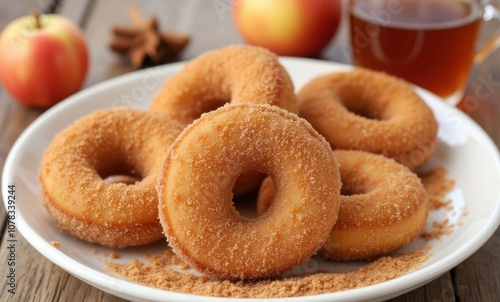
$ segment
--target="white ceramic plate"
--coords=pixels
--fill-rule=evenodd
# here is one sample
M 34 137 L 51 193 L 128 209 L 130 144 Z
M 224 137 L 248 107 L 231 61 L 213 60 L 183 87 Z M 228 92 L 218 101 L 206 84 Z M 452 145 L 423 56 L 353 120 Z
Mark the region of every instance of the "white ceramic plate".
M 78 118 L 99 109 L 118 106 L 147 108 L 152 97 L 166 78 L 179 70 L 183 63 L 178 63 L 131 73 L 105 82 L 80 92 L 48 110 L 29 126 L 16 142 L 7 158 L 3 174 L 3 188 L 10 184 L 16 185 L 17 214 L 16 225 L 24 237 L 42 254 L 56 264 L 78 278 L 102 290 L 123 298 L 136 301 L 217 301 L 221 298 L 196 296 L 165 291 L 138 285 L 108 274 L 105 269 L 104 260 L 109 259 L 104 256 L 110 249 L 80 241 L 60 231 L 42 206 L 37 179 L 38 168 L 43 152 L 56 134 Z M 431 245 L 432 256 L 418 269 L 393 280 L 363 288 L 314 296 L 282 299 L 288 301 L 374 301 L 392 298 L 419 287 L 443 274 L 464 260 L 482 246 L 498 227 L 500 222 L 500 164 L 498 151 L 487 135 L 470 119 L 459 111 L 444 104 L 440 99 L 429 93 L 417 88 L 418 92 L 432 108 L 440 125 L 437 151 L 423 169 L 445 165 L 449 170 L 449 176 L 457 180 L 456 188 L 448 195 L 452 199 L 453 211 L 432 212 L 429 221 L 440 220 L 446 215 L 454 225 L 454 233 L 437 240 L 427 242 L 418 239 L 404 249 L 409 251 Z M 283 58 L 282 62 L 291 75 L 297 90 L 316 75 L 347 69 L 351 67 L 328 62 L 304 59 Z M 155 253 L 165 248 L 165 242 L 150 246 L 120 250 L 120 263 L 139 258 L 145 253 Z M 319 262 L 319 269 L 335 269 L 335 263 Z M 60 241 L 61 248 L 52 247 L 51 241 Z M 7 191 L 3 189 L 4 201 L 8 200 Z M 269 301 L 270 299 L 249 299 L 253 301 Z

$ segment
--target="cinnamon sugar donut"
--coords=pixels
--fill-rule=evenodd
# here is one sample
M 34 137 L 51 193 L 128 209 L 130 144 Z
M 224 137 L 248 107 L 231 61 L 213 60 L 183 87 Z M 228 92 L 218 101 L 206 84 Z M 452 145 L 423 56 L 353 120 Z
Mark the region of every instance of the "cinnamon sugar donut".
M 361 150 L 384 155 L 392 158 L 410 168 L 415 169 L 424 163 L 434 151 L 436 143 L 437 123 L 431 110 L 407 82 L 380 72 L 358 68 L 350 71 L 340 72 L 321 76 L 313 80 L 303 87 L 298 94 L 300 115 L 311 123 L 316 130 L 324 136 L 334 149 L 348 149 Z
M 324 242 L 336 219 L 340 193 L 340 180 L 335 159 L 328 143 L 304 120 L 295 115 L 274 106 L 249 104 L 228 105 L 203 115 L 184 130 L 171 147 L 167 156 L 157 189 L 159 196 L 159 216 L 169 243 L 176 254 L 199 271 L 218 278 L 231 279 L 255 279 L 277 276 L 308 259 Z M 263 215 L 254 219 L 242 217 L 233 206 L 231 189 L 240 173 L 247 169 L 256 170 L 270 175 L 277 183 L 277 195 L 274 205 Z
M 428 209 L 426 192 L 419 178 L 407 168 L 391 159 L 378 155 L 361 151 L 335 150 L 334 154 L 339 163 L 342 184 L 340 208 L 337 221 L 319 252 L 332 259 L 350 261 L 371 259 L 375 257 L 387 254 L 408 244 L 420 234 L 426 222 Z M 272 179 L 266 177 L 261 186 L 258 198 L 257 209 L 259 214 L 264 214 L 273 202 L 275 191 Z
M 50 214 L 62 229 L 81 239 L 112 247 L 122 247 L 146 244 L 164 238 L 158 217 L 155 185 L 162 166 L 164 154 L 182 129 L 182 125 L 160 114 L 124 108 L 98 111 L 80 119 L 57 135 L 43 155 L 39 176 L 39 180 L 44 204 Z
M 205 53 L 187 64 L 182 70 L 167 80 L 155 97 L 150 107 L 151 111 L 160 112 L 187 125 L 204 113 L 217 108 L 228 102 L 235 104 L 242 103 L 268 104 L 277 106 L 297 114 L 298 106 L 293 84 L 287 72 L 278 61 L 278 57 L 267 49 L 245 45 L 234 45 Z M 254 171 L 246 171 L 237 182 L 233 189 L 234 195 L 242 195 L 256 189 L 265 176 Z

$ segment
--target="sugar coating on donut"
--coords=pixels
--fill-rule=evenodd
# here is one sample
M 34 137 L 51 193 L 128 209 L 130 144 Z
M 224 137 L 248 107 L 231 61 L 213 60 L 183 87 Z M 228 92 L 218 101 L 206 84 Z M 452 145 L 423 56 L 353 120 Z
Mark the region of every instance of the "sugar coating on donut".
M 391 159 L 378 155 L 357 151 L 336 150 L 334 153 L 341 164 L 340 171 L 346 195 L 341 196 L 341 207 L 338 220 L 321 251 L 334 259 L 346 261 L 364 259 L 370 259 L 387 254 L 408 244 L 416 238 L 422 231 L 426 223 L 428 212 L 428 198 L 424 187 L 417 175 L 402 165 Z
M 121 247 L 144 244 L 163 238 L 162 229 L 157 218 L 157 196 L 155 190 L 155 184 L 163 162 L 163 158 L 168 148 L 182 129 L 182 125 L 160 114 L 124 108 L 97 111 L 78 120 L 60 133 L 56 135 L 43 156 L 40 168 L 39 179 L 44 205 L 62 229 L 79 238 L 109 246 Z M 104 181 L 106 177 L 122 174 L 141 180 L 131 184 L 120 182 Z
M 278 108 L 266 105 L 229 105 L 205 114 L 184 130 L 170 149 L 158 186 L 160 219 L 169 243 L 177 254 L 192 266 L 202 272 L 219 278 L 236 279 L 254 279 L 276 276 L 307 260 L 323 243 L 336 218 L 340 191 L 340 182 L 336 160 L 328 144 L 305 120 Z M 250 219 L 240 216 L 232 204 L 232 187 L 239 174 L 247 169 L 253 169 L 271 175 L 278 185 L 277 202 L 267 214 L 256 219 Z
M 404 166 L 391 159 L 382 156 L 361 151 L 335 150 L 334 153 L 339 164 L 342 186 L 338 219 L 331 231 L 329 237 L 321 249 L 321 253 L 335 260 L 349 261 L 370 259 L 387 254 L 406 245 L 416 238 L 422 231 L 427 218 L 428 208 L 427 194 L 418 176 Z M 275 195 L 275 189 L 271 178 L 266 178 L 261 185 L 258 198 L 257 209 L 260 214 L 264 214 L 273 202 Z
M 227 47 L 207 52 L 186 64 L 182 70 L 167 80 L 155 97 L 150 107 L 152 111 L 160 112 L 187 125 L 204 113 L 217 108 L 228 102 L 237 103 L 251 103 L 275 105 L 291 112 L 297 112 L 297 103 L 293 83 L 284 67 L 280 64 L 276 55 L 268 50 L 260 47 L 244 45 L 232 45 Z
M 414 91 L 413 87 L 405 81 L 381 72 L 372 71 L 360 68 L 356 68 L 349 71 L 332 73 L 315 78 L 303 87 L 298 94 L 300 115 L 310 122 L 316 130 L 324 136 L 334 149 L 349 149 L 366 151 L 379 154 L 393 158 L 411 169 L 415 169 L 424 163 L 434 151 L 436 143 L 437 123 L 431 110 L 426 104 Z

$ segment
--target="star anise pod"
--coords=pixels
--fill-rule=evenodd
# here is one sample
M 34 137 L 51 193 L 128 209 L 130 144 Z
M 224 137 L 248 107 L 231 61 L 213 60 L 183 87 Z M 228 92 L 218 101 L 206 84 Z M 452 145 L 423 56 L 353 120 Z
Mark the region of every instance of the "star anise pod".
M 134 22 L 134 26 L 115 26 L 112 30 L 113 37 L 109 45 L 110 49 L 118 53 L 127 55 L 133 67 L 137 69 L 144 67 L 152 66 L 167 63 L 176 59 L 181 51 L 185 48 L 189 41 L 189 36 L 182 34 L 164 31 L 160 31 L 157 18 L 154 16 L 147 20 L 143 20 L 135 8 L 132 7 L 128 12 Z

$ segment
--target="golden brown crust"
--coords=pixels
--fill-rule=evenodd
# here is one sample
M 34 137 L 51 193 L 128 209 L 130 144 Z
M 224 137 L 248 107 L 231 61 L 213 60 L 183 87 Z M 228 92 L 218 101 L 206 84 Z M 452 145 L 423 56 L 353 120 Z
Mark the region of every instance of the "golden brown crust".
M 213 110 L 228 102 L 235 103 L 249 103 L 274 105 L 295 113 L 298 109 L 293 84 L 287 72 L 279 62 L 275 54 L 263 48 L 245 45 L 233 45 L 224 48 L 207 52 L 190 62 L 179 72 L 167 80 L 155 97 L 149 110 L 162 113 L 187 125 L 196 119 L 203 113 Z
M 44 205 L 62 229 L 82 239 L 113 247 L 121 247 L 145 244 L 159 239 L 163 237 L 157 217 L 155 184 L 162 165 L 162 160 L 168 148 L 182 129 L 182 125 L 160 114 L 124 108 L 97 111 L 80 119 L 58 134 L 44 153 L 40 168 L 39 179 Z M 110 175 L 130 175 L 141 180 L 133 184 L 110 182 L 103 180 Z
M 408 244 L 420 234 L 425 224 L 428 212 L 427 195 L 419 178 L 407 168 L 391 159 L 382 156 L 361 151 L 335 150 L 334 154 L 339 163 L 341 178 L 343 184 L 339 214 L 337 221 L 331 231 L 328 239 L 319 252 L 332 259 L 349 261 L 370 259 L 387 254 Z M 274 194 L 274 186 L 271 179 L 267 178 L 263 182 L 259 192 L 257 208 L 259 213 L 263 214 L 273 202 Z
M 431 110 L 407 82 L 384 73 L 358 68 L 351 71 L 334 73 L 316 78 L 301 89 L 298 95 L 300 115 L 310 122 L 330 143 L 333 149 L 346 149 L 361 150 L 384 155 L 392 158 L 412 169 L 419 167 L 431 156 L 435 149 L 437 130 L 437 123 Z
M 219 278 L 232 279 L 255 279 L 276 276 L 307 260 L 323 243 L 336 219 L 340 190 L 340 181 L 336 162 L 329 145 L 305 120 L 274 106 L 246 104 L 235 105 L 229 104 L 212 112 L 205 114 L 186 128 L 171 146 L 157 188 L 160 202 L 159 216 L 169 243 L 177 254 L 197 270 Z M 257 170 L 272 176 L 279 185 L 278 197 L 274 207 L 264 215 L 256 219 L 248 219 L 239 215 L 232 204 L 232 187 L 239 174 L 248 169 Z

